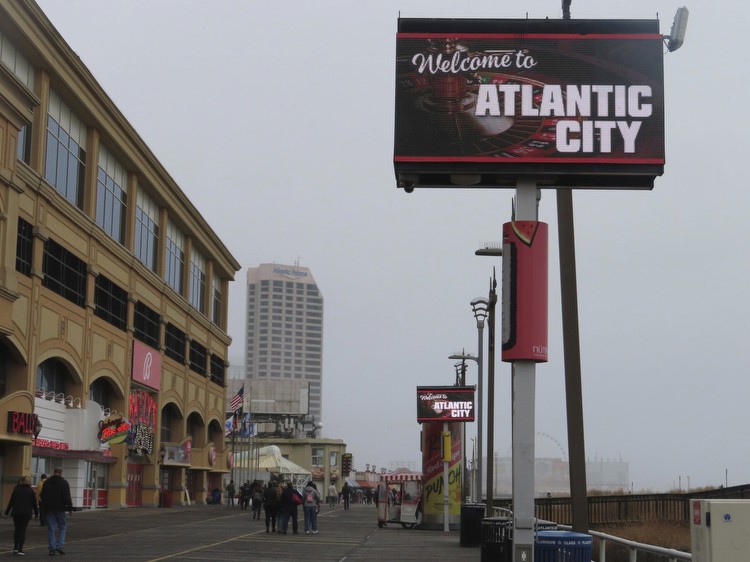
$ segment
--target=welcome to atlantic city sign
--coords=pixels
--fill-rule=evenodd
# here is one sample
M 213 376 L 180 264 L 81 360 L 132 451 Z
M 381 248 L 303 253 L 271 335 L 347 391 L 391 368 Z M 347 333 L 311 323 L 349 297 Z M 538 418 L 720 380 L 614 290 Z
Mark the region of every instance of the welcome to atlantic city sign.
M 480 20 L 399 19 L 396 50 L 396 108 L 394 166 L 399 187 L 444 186 L 514 187 L 519 176 L 527 175 L 539 181 L 540 186 L 632 188 L 650 188 L 664 166 L 663 38 L 656 20 Z

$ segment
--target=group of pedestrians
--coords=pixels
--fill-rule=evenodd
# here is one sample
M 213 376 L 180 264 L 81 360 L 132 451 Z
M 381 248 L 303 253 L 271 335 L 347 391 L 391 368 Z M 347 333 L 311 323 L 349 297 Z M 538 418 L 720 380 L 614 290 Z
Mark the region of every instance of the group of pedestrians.
M 67 524 L 66 511 L 72 516 L 73 508 L 69 484 L 62 476 L 62 469 L 58 467 L 54 469 L 53 477 L 48 478 L 43 474 L 35 493 L 31 486 L 31 478 L 27 476 L 21 478 L 12 493 L 7 507 L 5 511 L 5 516 L 12 514 L 14 525 L 14 555 L 25 556 L 24 547 L 27 528 L 32 516 L 48 526 L 48 543 L 49 555 L 65 554 L 63 548 L 65 543 Z
M 291 482 L 272 480 L 266 486 L 258 481 L 252 483 L 248 482 L 242 485 L 239 492 L 239 505 L 242 510 L 252 507 L 253 519 L 261 520 L 261 508 L 264 513 L 266 532 L 287 534 L 289 530 L 289 524 L 291 520 L 292 534 L 299 534 L 299 508 L 302 507 L 305 534 L 318 534 L 317 518 L 320 508 L 322 498 L 314 482 L 310 481 L 302 491 L 297 490 Z M 234 503 L 234 482 L 230 481 L 226 488 L 228 506 L 232 507 Z

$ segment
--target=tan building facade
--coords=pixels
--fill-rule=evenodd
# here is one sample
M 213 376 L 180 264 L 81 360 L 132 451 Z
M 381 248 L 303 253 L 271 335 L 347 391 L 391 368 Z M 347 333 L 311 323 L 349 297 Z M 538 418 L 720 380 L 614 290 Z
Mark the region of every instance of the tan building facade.
M 4 504 L 20 476 L 31 475 L 35 484 L 41 474 L 61 465 L 70 483 L 76 508 L 167 505 L 205 499 L 206 492 L 220 483 L 231 462 L 224 436 L 227 350 L 231 340 L 227 334 L 228 284 L 241 267 L 33 0 L 0 0 L 0 476 L 0 501 Z

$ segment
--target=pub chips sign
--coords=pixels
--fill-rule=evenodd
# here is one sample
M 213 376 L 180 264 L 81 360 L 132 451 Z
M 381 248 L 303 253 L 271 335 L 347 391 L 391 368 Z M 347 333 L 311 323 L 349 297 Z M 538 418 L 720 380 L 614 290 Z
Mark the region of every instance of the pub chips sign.
M 518 177 L 531 177 L 542 187 L 571 187 L 650 189 L 664 168 L 663 38 L 658 29 L 658 20 L 481 20 L 399 19 L 396 50 L 396 89 L 394 163 L 398 186 L 410 191 L 415 187 L 515 187 Z
M 439 387 L 431 386 L 429 387 L 417 387 L 417 419 L 418 423 L 431 422 L 473 422 L 475 418 L 474 397 L 474 386 L 461 386 Z

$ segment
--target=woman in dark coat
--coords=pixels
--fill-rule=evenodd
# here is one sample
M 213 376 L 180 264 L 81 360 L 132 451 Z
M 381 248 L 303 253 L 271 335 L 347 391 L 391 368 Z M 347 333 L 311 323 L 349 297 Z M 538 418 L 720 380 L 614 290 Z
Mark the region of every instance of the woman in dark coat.
M 265 517 L 266 533 L 270 532 L 269 527 L 274 534 L 276 530 L 277 509 L 278 503 L 277 484 L 275 480 L 271 480 L 264 491 L 264 496 L 263 505 L 265 513 Z
M 293 534 L 298 534 L 298 512 L 297 507 L 302 504 L 302 497 L 294 488 L 291 480 L 284 489 L 280 499 L 279 509 L 283 511 L 282 525 L 282 529 L 283 534 L 287 534 L 289 520 L 292 519 L 292 524 Z
M 23 551 L 27 527 L 32 515 L 36 517 L 39 515 L 35 492 L 31 489 L 31 479 L 27 476 L 23 476 L 13 491 L 10 500 L 5 512 L 6 517 L 12 511 L 14 523 L 14 553 L 17 555 L 26 555 Z

